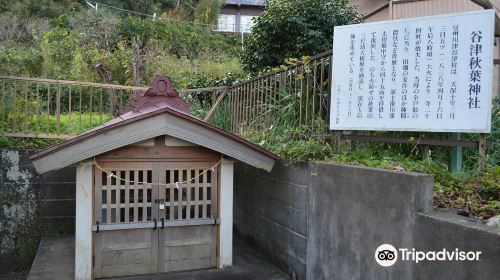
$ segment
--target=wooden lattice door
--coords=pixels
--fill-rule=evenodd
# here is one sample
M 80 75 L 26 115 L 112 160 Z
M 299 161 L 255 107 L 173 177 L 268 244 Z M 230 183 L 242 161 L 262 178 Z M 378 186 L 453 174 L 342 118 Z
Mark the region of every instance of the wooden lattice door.
M 113 177 L 96 168 L 95 175 L 95 222 L 99 227 L 94 235 L 94 269 L 95 277 L 107 277 L 153 273 L 157 271 L 158 239 L 158 233 L 150 229 L 154 226 L 154 221 L 157 217 L 157 213 L 154 209 L 154 199 L 157 195 L 158 188 L 148 184 L 158 183 L 158 175 L 156 166 L 152 163 L 107 162 L 103 162 L 99 165 L 124 181 Z
M 159 232 L 159 257 L 158 264 L 160 272 L 216 267 L 216 231 L 217 187 L 217 174 L 216 170 L 204 172 L 214 163 L 186 163 L 161 163 L 159 171 L 159 182 L 166 185 L 160 185 L 158 194 L 164 205 L 157 216 L 169 226 Z M 174 182 L 183 182 L 178 185 Z
M 215 267 L 216 253 L 216 225 L 217 169 L 205 171 L 216 163 L 170 162 L 100 162 L 99 166 L 115 175 L 113 177 L 97 168 L 95 172 L 95 200 L 94 269 L 95 278 L 109 277 Z

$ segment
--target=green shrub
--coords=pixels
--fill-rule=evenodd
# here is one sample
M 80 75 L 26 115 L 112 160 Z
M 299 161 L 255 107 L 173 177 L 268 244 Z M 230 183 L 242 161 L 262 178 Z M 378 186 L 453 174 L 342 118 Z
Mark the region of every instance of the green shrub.
M 144 78 L 144 84 L 148 85 L 154 74 L 165 74 L 171 77 L 178 89 L 202 83 L 215 84 L 229 76 L 239 77 L 244 75 L 236 56 L 239 48 L 239 40 L 237 36 L 215 33 L 205 26 L 171 21 L 163 18 L 155 21 L 149 18 L 142 19 L 137 17 L 117 16 L 113 11 L 102 8 L 98 11 L 87 9 L 80 12 L 73 10 L 52 19 L 50 31 L 45 29 L 33 33 L 33 37 L 29 43 L 21 43 L 14 40 L 0 42 L 0 70 L 2 74 L 39 77 L 57 79 L 80 80 L 91 82 L 106 82 L 95 69 L 98 64 L 105 70 L 112 83 L 127 85 L 134 85 L 133 74 L 134 42 L 138 37 L 143 43 L 143 54 L 146 60 Z
M 297 58 L 308 55 L 315 55 L 332 48 L 333 32 L 335 26 L 361 22 L 361 17 L 347 0 L 274 0 L 267 2 L 267 6 L 262 15 L 255 20 L 252 32 L 245 40 L 244 49 L 241 53 L 241 60 L 246 69 L 252 71 L 258 71 L 267 66 L 276 66 L 282 64 L 286 58 Z
M 43 75 L 44 70 L 43 63 L 44 59 L 42 54 L 39 49 L 33 46 L 27 44 L 8 42 L 0 45 L 0 72 L 4 75 L 31 76 L 37 77 Z
M 462 173 L 452 173 L 448 168 L 448 158 L 442 154 L 448 154 L 448 148 L 436 149 L 437 152 L 424 157 L 419 153 L 415 153 L 411 145 L 404 146 L 381 143 L 360 143 L 354 150 L 348 142 L 341 142 L 334 147 L 325 136 L 327 129 L 326 123 L 320 119 L 316 119 L 313 126 L 300 124 L 299 119 L 300 100 L 298 96 L 284 91 L 280 91 L 277 99 L 270 103 L 275 105 L 263 105 L 262 111 L 268 114 L 263 116 L 254 123 L 247 124 L 241 132 L 241 136 L 277 154 L 286 159 L 297 160 L 322 160 L 330 162 L 353 164 L 402 171 L 408 171 L 428 173 L 434 176 L 434 206 L 465 209 L 481 219 L 485 219 L 500 213 L 500 168 L 498 164 L 498 139 L 496 135 L 500 130 L 498 103 L 493 111 L 492 133 L 488 138 L 495 144 L 490 152 L 488 168 L 484 173 L 479 173 L 476 166 Z M 224 114 L 219 121 L 215 117 L 215 123 L 225 120 Z M 272 120 L 272 124 L 267 121 L 270 116 Z

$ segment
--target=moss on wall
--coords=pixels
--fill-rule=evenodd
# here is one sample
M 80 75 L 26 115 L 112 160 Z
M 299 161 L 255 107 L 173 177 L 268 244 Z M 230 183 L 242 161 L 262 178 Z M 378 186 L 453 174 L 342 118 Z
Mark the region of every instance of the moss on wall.
M 40 208 L 42 196 L 42 188 L 38 177 L 34 171 L 28 159 L 30 151 L 21 151 L 1 150 L 0 155 L 0 272 L 22 271 L 29 268 L 37 249 L 40 238 L 42 226 L 40 216 Z

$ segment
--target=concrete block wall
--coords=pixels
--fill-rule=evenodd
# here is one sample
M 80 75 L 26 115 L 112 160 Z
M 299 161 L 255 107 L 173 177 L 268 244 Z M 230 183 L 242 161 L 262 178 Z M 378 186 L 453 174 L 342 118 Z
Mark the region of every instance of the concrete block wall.
M 0 150 L 0 272 L 6 272 L 24 269 L 29 266 L 38 246 L 39 237 L 44 234 L 51 234 L 68 233 L 74 231 L 75 203 L 75 184 L 76 168 L 70 167 L 39 176 L 32 167 L 29 157 L 37 151 L 31 150 Z
M 271 173 L 267 173 L 244 164 L 235 165 L 234 192 L 235 233 L 250 243 L 288 274 L 299 279 L 497 279 L 500 260 L 500 230 L 458 216 L 455 211 L 447 212 L 432 210 L 433 179 L 430 175 L 324 163 L 294 163 L 278 161 Z M 378 246 L 387 243 L 398 247 L 422 251 L 446 249 L 451 252 L 457 248 L 466 251 L 482 251 L 482 260 L 475 262 L 425 262 L 397 261 L 392 267 L 381 267 L 375 260 L 375 252 Z
M 45 234 L 62 234 L 74 232 L 75 224 L 75 216 L 76 166 L 71 166 L 58 170 L 49 172 L 40 176 L 40 180 L 42 189 L 42 201 L 41 216 L 43 220 L 44 230 Z
M 291 275 L 295 275 L 302 279 L 306 276 L 306 252 L 307 220 L 309 177 L 303 163 L 294 167 L 277 164 L 271 173 L 256 169 L 244 164 L 235 164 L 234 188 L 234 230 L 239 237 L 270 258 L 284 271 Z
M 481 251 L 480 260 L 471 262 L 465 261 L 443 262 L 422 262 L 414 266 L 413 279 L 496 279 L 500 279 L 500 228 L 496 228 L 472 221 L 465 217 L 457 215 L 455 211 L 447 211 L 441 210 L 428 213 L 420 213 L 416 216 L 415 247 L 423 251 L 438 251 L 444 248 L 452 252 L 456 248 L 466 251 Z
M 321 163 L 311 163 L 310 168 L 313 175 L 311 179 L 309 217 L 308 215 L 307 279 L 367 279 L 372 276 L 376 279 L 411 279 L 413 267 L 411 263 L 399 263 L 390 269 L 375 264 L 374 253 L 379 245 L 387 243 L 399 247 L 411 247 L 414 242 L 413 231 L 416 223 L 415 219 L 418 212 L 432 210 L 432 195 L 433 179 L 430 175 L 415 173 L 406 173 L 369 168 Z
M 23 151 L 19 151 L 0 150 L 0 272 L 7 272 L 20 269 L 28 265 L 33 254 L 37 247 L 42 226 L 40 218 L 41 192 L 41 184 L 32 167 L 28 159 L 29 152 Z

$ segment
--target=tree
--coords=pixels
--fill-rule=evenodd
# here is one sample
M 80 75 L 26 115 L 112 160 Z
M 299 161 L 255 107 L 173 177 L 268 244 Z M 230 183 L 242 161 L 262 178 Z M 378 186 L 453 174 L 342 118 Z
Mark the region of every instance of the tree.
M 349 4 L 347 0 L 268 0 L 266 11 L 259 17 L 255 19 L 252 33 L 245 39 L 244 48 L 240 56 L 241 62 L 247 70 L 255 72 L 267 66 L 276 66 L 282 64 L 286 58 L 299 58 L 306 55 L 314 55 L 332 48 L 334 26 L 358 23 L 363 19 L 356 11 L 354 7 Z
M 25 0 L 21 1 L 17 0 L 0 0 L 0 13 L 8 12 L 25 17 L 29 17 L 52 18 L 57 17 L 69 11 L 73 11 L 81 9 L 83 5 L 79 3 L 81 1 L 73 0 L 66 0 L 62 1 L 58 0 Z
M 106 9 L 92 10 L 94 9 L 87 9 L 75 14 L 69 18 L 69 26 L 83 35 L 83 41 L 89 48 L 96 44 L 97 48 L 104 50 L 109 57 L 111 51 L 115 48 L 118 41 L 118 29 L 121 22 L 119 17 L 112 12 Z
M 223 1 L 219 0 L 200 0 L 196 6 L 194 10 L 194 22 L 204 24 L 214 24 L 216 23 L 222 7 Z

